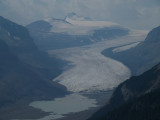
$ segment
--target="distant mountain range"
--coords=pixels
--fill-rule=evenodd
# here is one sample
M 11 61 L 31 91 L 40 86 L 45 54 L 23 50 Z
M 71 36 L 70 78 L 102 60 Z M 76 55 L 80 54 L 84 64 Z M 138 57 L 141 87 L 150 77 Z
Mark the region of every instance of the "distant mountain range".
M 152 68 L 140 75 L 135 77 L 132 77 L 119 85 L 114 92 L 111 98 L 108 103 L 97 112 L 90 118 L 87 120 L 141 120 L 159 120 L 160 116 L 160 102 L 159 104 L 160 96 L 160 64 L 157 64 Z M 135 71 L 134 72 L 138 71 L 138 67 L 137 65 L 139 62 L 139 69 L 151 67 L 150 66 L 157 63 L 159 59 L 160 56 L 158 50 L 159 52 L 160 34 L 160 27 L 156 27 L 158 28 L 153 29 L 148 35 L 145 41 L 138 45 L 136 47 L 124 52 L 124 54 L 120 53 L 115 53 L 114 59 L 115 58 L 117 58 L 122 61 L 128 65 L 132 66 L 136 65 L 135 69 L 131 69 Z M 106 55 L 110 55 L 111 53 L 111 49 L 109 52 L 107 51 L 102 52 Z M 123 58 L 119 58 L 121 57 L 125 57 L 125 59 Z M 131 60 L 129 61 L 127 63 L 127 60 Z M 128 55 L 127 57 L 124 55 Z
M 100 41 L 104 39 L 109 39 L 125 35 L 127 35 L 129 31 L 129 29 L 121 27 L 121 26 L 115 23 L 110 22 L 106 21 L 93 21 L 88 18 L 84 18 L 79 16 L 74 13 L 73 13 L 63 18 L 65 19 L 57 19 L 47 18 L 47 19 L 34 22 L 26 26 L 28 29 L 32 37 L 34 38 L 35 42 L 39 48 L 45 50 L 56 49 L 73 47 L 86 45 L 94 43 Z
M 56 97 L 65 95 L 67 93 L 65 87 L 57 83 L 52 81 L 52 79 L 61 73 L 61 71 L 57 65 L 58 61 L 58 60 L 51 58 L 49 58 L 47 54 L 39 51 L 34 43 L 27 30 L 27 29 L 2 17 L 0 17 L 0 115 L 1 114 L 0 119 L 4 119 L 6 120 L 6 118 L 1 118 L 5 116 L 5 115 L 9 117 L 7 114 L 8 111 L 2 114 L 1 113 L 5 110 L 2 110 L 6 107 L 13 106 L 14 104 L 18 104 L 20 102 L 23 107 L 24 103 L 28 103 L 32 101 L 33 100 L 38 100 L 55 98 Z

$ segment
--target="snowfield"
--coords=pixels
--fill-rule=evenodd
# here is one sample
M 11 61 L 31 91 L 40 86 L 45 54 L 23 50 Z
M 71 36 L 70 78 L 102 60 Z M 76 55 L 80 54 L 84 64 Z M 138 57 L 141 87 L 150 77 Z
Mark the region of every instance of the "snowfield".
M 66 69 L 63 73 L 53 80 L 58 82 L 63 85 L 66 86 L 69 91 L 76 92 L 91 92 L 99 90 L 107 90 L 111 89 L 115 87 L 122 82 L 130 77 L 130 70 L 125 66 L 121 63 L 112 59 L 106 57 L 101 54 L 102 51 L 107 48 L 123 46 L 137 42 L 143 41 L 144 40 L 147 33 L 148 32 L 139 31 L 135 31 L 135 30 L 129 33 L 129 35 L 115 39 L 109 40 L 104 40 L 95 44 L 81 47 L 67 48 L 68 49 L 52 50 L 51 50 L 47 52 L 51 55 L 55 55 L 59 58 L 70 62 L 70 67 Z M 129 47 L 126 48 L 129 49 Z M 129 46 L 132 47 L 134 46 Z
M 61 33 L 68 33 L 70 35 L 92 35 L 94 32 L 94 30 L 106 27 L 120 27 L 120 25 L 112 22 L 106 21 L 97 21 L 85 20 L 84 18 L 80 18 L 76 16 L 71 17 L 73 18 L 66 17 L 64 20 L 58 19 L 54 19 L 48 18 L 43 21 L 45 21 L 49 23 L 52 27 L 50 32 Z

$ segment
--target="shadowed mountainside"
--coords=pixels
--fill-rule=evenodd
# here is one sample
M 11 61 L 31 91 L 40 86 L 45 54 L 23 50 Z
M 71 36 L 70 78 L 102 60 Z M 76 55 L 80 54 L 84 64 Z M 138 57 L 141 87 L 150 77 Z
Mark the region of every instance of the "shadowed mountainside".
M 114 92 L 110 100 L 106 106 L 105 106 L 92 116 L 89 120 L 115 120 L 119 119 L 126 120 L 138 120 L 142 119 L 147 120 L 159 120 L 160 104 L 158 101 L 160 99 L 159 95 L 160 87 L 160 64 L 159 64 L 157 65 L 148 71 L 139 76 L 131 78 L 119 85 L 115 91 Z
M 27 29 L 2 17 L 0 17 L 0 109 L 6 107 L 11 106 L 20 101 L 22 102 L 20 103 L 27 103 L 33 101 L 31 100 L 36 100 L 49 99 L 65 95 L 67 93 L 65 87 L 57 83 L 52 81 L 52 79 L 61 73 L 61 71 L 57 63 L 61 62 L 53 58 L 49 58 L 47 54 L 39 51 L 34 43 L 27 30 Z

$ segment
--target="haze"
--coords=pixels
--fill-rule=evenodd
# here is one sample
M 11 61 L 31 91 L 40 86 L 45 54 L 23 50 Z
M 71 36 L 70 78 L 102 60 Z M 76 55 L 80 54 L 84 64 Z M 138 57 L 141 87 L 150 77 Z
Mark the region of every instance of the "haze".
M 92 19 L 93 20 L 105 20 L 115 22 L 124 26 L 131 28 L 138 29 L 142 29 L 149 30 L 159 25 L 160 23 L 160 18 L 159 14 L 160 8 L 160 1 L 158 0 L 105 0 L 0 0 L 0 15 L 9 19 L 19 24 L 26 25 L 34 21 L 42 19 L 49 17 L 58 18 L 63 18 L 69 13 L 74 12 L 81 16 L 88 17 Z

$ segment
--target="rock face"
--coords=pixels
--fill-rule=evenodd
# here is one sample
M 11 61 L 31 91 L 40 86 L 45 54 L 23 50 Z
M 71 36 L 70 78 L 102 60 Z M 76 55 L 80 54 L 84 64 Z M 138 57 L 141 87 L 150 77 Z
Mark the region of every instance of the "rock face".
M 0 17 L 0 74 L 0 108 L 6 106 L 13 104 L 19 101 L 26 101 L 24 100 L 30 101 L 34 99 L 54 98 L 55 97 L 64 95 L 66 93 L 66 89 L 63 86 L 53 82 L 51 80 L 58 75 L 61 71 L 56 64 L 57 64 L 56 60 L 49 58 L 46 53 L 43 53 L 39 51 L 34 43 L 27 30 L 27 29 L 2 17 Z
M 102 52 L 104 55 L 112 58 L 122 62 L 123 63 L 131 69 L 133 75 L 139 75 L 148 70 L 152 67 L 159 63 L 160 59 L 159 52 L 157 51 L 160 51 L 160 26 L 154 29 L 150 32 L 149 33 L 144 42 L 141 43 L 137 45 L 137 46 L 125 51 L 120 52 L 116 52 L 116 53 L 112 51 L 113 49 L 113 48 L 109 50 L 105 50 Z

